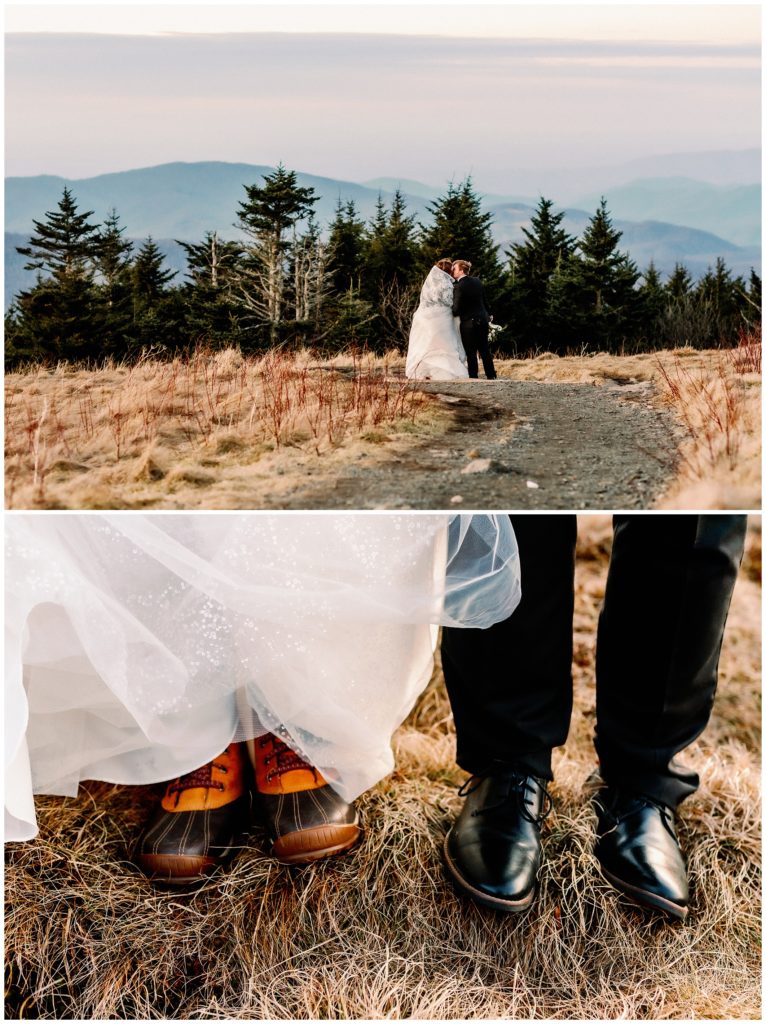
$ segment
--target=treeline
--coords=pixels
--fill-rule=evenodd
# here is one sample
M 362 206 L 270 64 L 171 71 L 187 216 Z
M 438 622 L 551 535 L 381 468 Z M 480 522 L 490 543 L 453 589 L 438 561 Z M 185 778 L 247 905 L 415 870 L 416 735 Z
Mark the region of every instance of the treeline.
M 185 280 L 177 282 L 151 237 L 135 249 L 114 210 L 102 225 L 93 223 L 66 187 L 57 208 L 38 222 L 27 246 L 17 248 L 37 275 L 35 286 L 18 294 L 6 317 L 6 361 L 11 366 L 27 361 L 135 359 L 145 352 L 169 356 L 201 345 L 259 351 L 278 345 L 305 345 L 329 352 L 355 345 L 378 351 L 406 347 L 410 323 L 424 275 L 439 257 L 469 259 L 486 286 L 496 322 L 503 325 L 496 342 L 499 353 L 517 355 L 545 349 L 561 353 L 586 350 L 637 351 L 676 345 L 703 347 L 735 344 L 741 329 L 760 323 L 761 280 L 752 270 L 748 281 L 732 275 L 721 258 L 696 284 L 680 264 L 664 282 L 653 265 L 642 271 L 619 247 L 621 233 L 614 228 L 604 199 L 579 239 L 566 232 L 551 200 L 542 197 L 522 238 L 501 256 L 492 238 L 491 221 L 469 179 L 453 185 L 429 206 L 431 224 L 419 225 L 397 190 L 389 208 L 379 199 L 374 217 L 366 224 L 352 201 L 340 202 L 328 231 L 322 232 L 313 212 L 316 191 L 298 185 L 296 173 L 281 166 L 259 184 L 245 187 L 236 215 L 241 241 L 224 240 L 211 231 L 198 243 L 180 242 L 188 257 Z

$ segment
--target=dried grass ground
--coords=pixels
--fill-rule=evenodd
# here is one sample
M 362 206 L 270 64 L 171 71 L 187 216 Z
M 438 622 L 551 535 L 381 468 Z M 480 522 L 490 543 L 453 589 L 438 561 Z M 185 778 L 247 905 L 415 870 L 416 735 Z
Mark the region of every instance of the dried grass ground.
M 117 365 L 93 372 L 63 365 L 6 375 L 6 508 L 244 508 L 285 505 L 310 476 L 330 485 L 348 465 L 379 462 L 385 453 L 406 454 L 413 444 L 432 439 L 436 449 L 452 420 L 445 406 L 403 381 L 403 359 L 395 354 L 380 359 L 343 356 L 322 363 L 306 352 L 244 359 L 231 350 L 165 363 L 146 361 L 132 367 Z M 547 354 L 524 360 L 500 360 L 497 367 L 501 378 L 568 383 L 621 384 L 621 395 L 646 400 L 648 386 L 654 401 L 672 410 L 684 436 L 678 478 L 668 481 L 661 508 L 759 508 L 761 500 L 761 399 L 760 338 L 733 350 L 700 351 L 687 349 L 633 356 L 591 355 L 561 358 Z
M 669 925 L 632 907 L 602 880 L 592 855 L 594 817 L 582 790 L 594 763 L 590 738 L 594 713 L 593 661 L 596 617 L 602 594 L 611 533 L 607 516 L 581 517 L 575 627 L 575 710 L 568 746 L 556 754 L 555 813 L 546 825 L 539 898 L 528 912 L 502 917 L 461 900 L 443 878 L 440 850 L 444 832 L 460 803 L 451 719 L 439 672 L 396 737 L 397 770 L 360 801 L 366 829 L 361 847 L 347 856 L 298 870 L 280 866 L 265 857 L 259 828 L 228 870 L 192 894 L 156 891 L 127 864 L 125 849 L 140 827 L 149 791 L 91 783 L 77 800 L 38 799 L 42 833 L 33 843 L 10 846 L 6 871 L 7 1014 L 26 1018 L 443 1019 L 743 1019 L 760 1017 L 760 520 L 752 522 L 745 562 L 736 588 L 722 656 L 719 695 L 710 727 L 682 758 L 701 772 L 702 789 L 684 804 L 679 829 L 689 864 L 693 903 L 688 925 Z

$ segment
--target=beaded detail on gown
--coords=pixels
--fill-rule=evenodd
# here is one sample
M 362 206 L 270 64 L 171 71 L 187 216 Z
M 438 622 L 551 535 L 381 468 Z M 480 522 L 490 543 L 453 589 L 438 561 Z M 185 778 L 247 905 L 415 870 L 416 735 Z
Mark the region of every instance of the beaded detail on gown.
M 485 627 L 510 615 L 520 596 L 517 548 L 508 517 L 483 515 L 309 514 L 59 514 L 11 516 L 6 519 L 6 837 L 28 840 L 36 831 L 32 793 L 75 795 L 81 779 L 141 784 L 168 780 L 202 765 L 231 743 L 270 731 L 284 736 L 349 801 L 392 770 L 390 739 L 430 677 L 437 624 Z

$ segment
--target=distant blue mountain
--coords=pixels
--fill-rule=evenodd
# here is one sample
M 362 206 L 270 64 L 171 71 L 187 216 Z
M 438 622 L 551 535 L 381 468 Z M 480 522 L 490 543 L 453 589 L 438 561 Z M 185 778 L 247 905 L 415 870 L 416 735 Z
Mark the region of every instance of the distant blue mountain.
M 246 184 L 255 184 L 274 168 L 260 165 L 209 162 L 203 163 L 174 163 L 81 179 L 67 179 L 55 176 L 11 177 L 6 179 L 6 253 L 5 308 L 16 293 L 33 282 L 34 274 L 23 269 L 24 258 L 17 254 L 14 246 L 26 244 L 34 220 L 40 220 L 57 205 L 65 184 L 71 188 L 81 210 L 94 210 L 93 219 L 100 222 L 115 207 L 129 237 L 140 240 L 152 234 L 181 280 L 185 267 L 184 252 L 174 239 L 199 241 L 208 230 L 216 230 L 225 238 L 239 237 L 234 225 Z M 751 266 L 760 272 L 761 258 L 758 243 L 736 244 L 729 237 L 689 223 L 706 208 L 708 219 L 727 219 L 748 239 L 754 234 L 747 225 L 756 199 L 760 221 L 760 186 L 720 188 L 693 181 L 682 187 L 676 179 L 655 179 L 607 192 L 607 202 L 623 235 L 621 244 L 643 268 L 653 258 L 659 270 L 669 273 L 677 261 L 685 264 L 695 277 L 700 275 L 721 255 L 736 273 L 748 274 Z M 394 189 L 401 187 L 410 211 L 426 224 L 429 220 L 428 204 L 445 190 L 405 179 L 381 178 L 363 185 L 298 172 L 299 185 L 313 187 L 320 197 L 315 210 L 323 227 L 333 218 L 338 199 L 353 199 L 362 218 L 372 218 L 379 193 L 389 203 Z M 522 237 L 521 228 L 527 225 L 536 200 L 530 197 L 489 195 L 482 198 L 494 217 L 494 236 L 503 249 Z M 589 201 L 566 209 L 566 226 L 573 234 L 581 233 L 599 199 L 588 197 Z M 652 212 L 659 208 L 668 210 L 668 219 Z M 686 217 L 669 218 L 675 208 Z M 629 207 L 633 215 L 620 212 Z M 667 196 L 675 196 L 675 207 Z
M 93 210 L 96 220 L 102 220 L 112 207 L 116 208 L 128 234 L 134 237 L 170 237 L 197 241 L 209 230 L 216 230 L 224 237 L 233 238 L 239 235 L 234 226 L 238 207 L 245 197 L 244 186 L 255 184 L 275 168 L 267 166 L 218 162 L 186 163 L 179 162 L 82 179 L 69 179 L 50 176 L 6 178 L 6 230 L 23 233 L 32 229 L 32 219 L 39 219 L 59 201 L 65 185 L 72 190 L 81 209 Z M 300 186 L 314 188 L 320 197 L 315 209 L 319 222 L 327 222 L 333 217 L 339 196 L 344 200 L 353 199 L 364 218 L 373 216 L 379 191 L 358 184 L 297 172 Z M 407 196 L 412 211 L 425 214 L 427 200 L 414 196 Z
M 733 186 L 713 185 L 687 177 L 674 177 L 637 180 L 608 190 L 608 206 L 614 216 L 629 219 L 649 219 L 677 223 L 718 234 L 739 245 L 759 245 L 761 237 L 761 186 L 757 184 Z M 593 193 L 577 199 L 574 205 L 588 209 L 595 208 L 600 196 Z

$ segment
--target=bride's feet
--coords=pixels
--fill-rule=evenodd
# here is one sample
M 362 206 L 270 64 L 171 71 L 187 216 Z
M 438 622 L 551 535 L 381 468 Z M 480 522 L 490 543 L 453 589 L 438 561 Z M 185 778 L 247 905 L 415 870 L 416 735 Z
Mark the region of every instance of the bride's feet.
M 250 766 L 243 744 L 233 743 L 210 762 L 168 783 L 161 801 L 138 842 L 134 858 L 139 867 L 154 880 L 172 884 L 186 884 L 201 881 L 212 872 L 225 860 L 242 831 L 246 828 L 251 801 L 249 784 Z
M 330 787 L 320 773 L 278 737 L 269 733 L 254 740 L 250 748 L 254 759 L 256 789 L 273 844 L 272 853 L 281 863 L 294 864 L 305 863 L 345 851 L 356 843 L 361 833 L 354 805 L 346 802 Z

